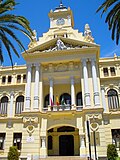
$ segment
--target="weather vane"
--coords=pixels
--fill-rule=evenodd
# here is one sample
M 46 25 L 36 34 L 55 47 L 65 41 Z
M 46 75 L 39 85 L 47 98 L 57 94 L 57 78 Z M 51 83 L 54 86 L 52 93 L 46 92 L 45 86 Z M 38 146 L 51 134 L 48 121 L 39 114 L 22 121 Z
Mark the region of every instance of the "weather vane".
M 60 4 L 62 4 L 62 0 L 60 0 Z

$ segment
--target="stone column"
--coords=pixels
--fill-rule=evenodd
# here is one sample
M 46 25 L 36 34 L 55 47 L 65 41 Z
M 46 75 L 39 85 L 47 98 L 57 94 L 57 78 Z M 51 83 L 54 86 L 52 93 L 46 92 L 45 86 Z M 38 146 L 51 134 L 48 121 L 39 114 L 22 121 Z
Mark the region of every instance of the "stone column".
M 105 90 L 103 84 L 101 87 L 101 93 L 102 101 L 102 105 L 104 109 L 104 112 L 107 112 L 106 102 L 105 95 Z
M 39 83 L 40 71 L 39 73 L 40 68 L 39 64 L 35 64 L 35 78 L 34 91 L 34 107 L 33 108 L 37 110 L 39 109 Z
M 31 94 L 31 72 L 32 68 L 31 70 L 32 65 L 30 64 L 28 64 L 27 67 L 27 77 L 26 90 L 26 94 L 25 92 L 26 97 L 25 106 L 25 110 L 30 110 Z
M 74 106 L 75 104 L 75 94 L 74 81 L 74 77 L 71 77 L 71 105 Z
M 100 101 L 99 92 L 98 85 L 97 74 L 95 62 L 95 58 L 93 58 L 91 59 L 92 71 L 92 76 L 93 82 L 94 96 L 94 102 L 95 106 L 96 106 L 100 105 Z
M 51 77 L 49 80 L 50 85 L 49 96 L 49 105 L 52 106 L 53 104 L 53 79 Z
M 81 135 L 80 136 L 80 157 L 86 157 L 86 153 L 85 142 L 85 135 L 83 134 Z
M 86 107 L 91 105 L 90 102 L 91 104 L 90 99 L 89 86 L 89 85 L 88 81 L 89 83 L 88 74 L 87 65 L 86 60 L 84 57 L 82 60 L 83 71 L 84 85 L 84 93 L 85 105 Z

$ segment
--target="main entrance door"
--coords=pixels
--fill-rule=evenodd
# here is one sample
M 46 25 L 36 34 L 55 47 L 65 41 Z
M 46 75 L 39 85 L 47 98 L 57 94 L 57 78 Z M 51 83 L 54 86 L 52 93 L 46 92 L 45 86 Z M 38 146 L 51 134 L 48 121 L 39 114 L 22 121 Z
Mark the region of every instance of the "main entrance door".
M 62 156 L 74 156 L 74 139 L 73 135 L 62 135 L 60 136 L 59 137 L 59 155 Z

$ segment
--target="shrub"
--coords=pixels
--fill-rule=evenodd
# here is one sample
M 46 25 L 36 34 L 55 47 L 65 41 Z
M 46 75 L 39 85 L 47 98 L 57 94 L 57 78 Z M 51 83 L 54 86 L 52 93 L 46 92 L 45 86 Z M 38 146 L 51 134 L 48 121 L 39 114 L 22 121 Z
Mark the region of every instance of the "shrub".
M 19 160 L 19 154 L 16 146 L 13 146 L 9 148 L 8 156 L 8 160 Z
M 118 155 L 116 148 L 114 144 L 109 144 L 107 147 L 107 156 L 108 160 L 117 160 L 115 159 L 119 156 Z

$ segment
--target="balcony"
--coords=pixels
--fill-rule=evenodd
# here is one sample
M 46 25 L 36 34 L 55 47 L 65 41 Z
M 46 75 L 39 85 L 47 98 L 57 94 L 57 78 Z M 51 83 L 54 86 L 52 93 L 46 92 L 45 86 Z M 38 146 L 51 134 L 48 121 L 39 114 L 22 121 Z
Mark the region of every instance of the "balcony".
M 52 112 L 56 112 L 61 111 L 59 112 L 64 111 L 68 111 L 72 110 L 81 111 L 83 108 L 83 106 L 67 105 L 54 105 L 52 106 L 45 107 L 44 106 L 43 111 L 47 112 L 46 111 Z

